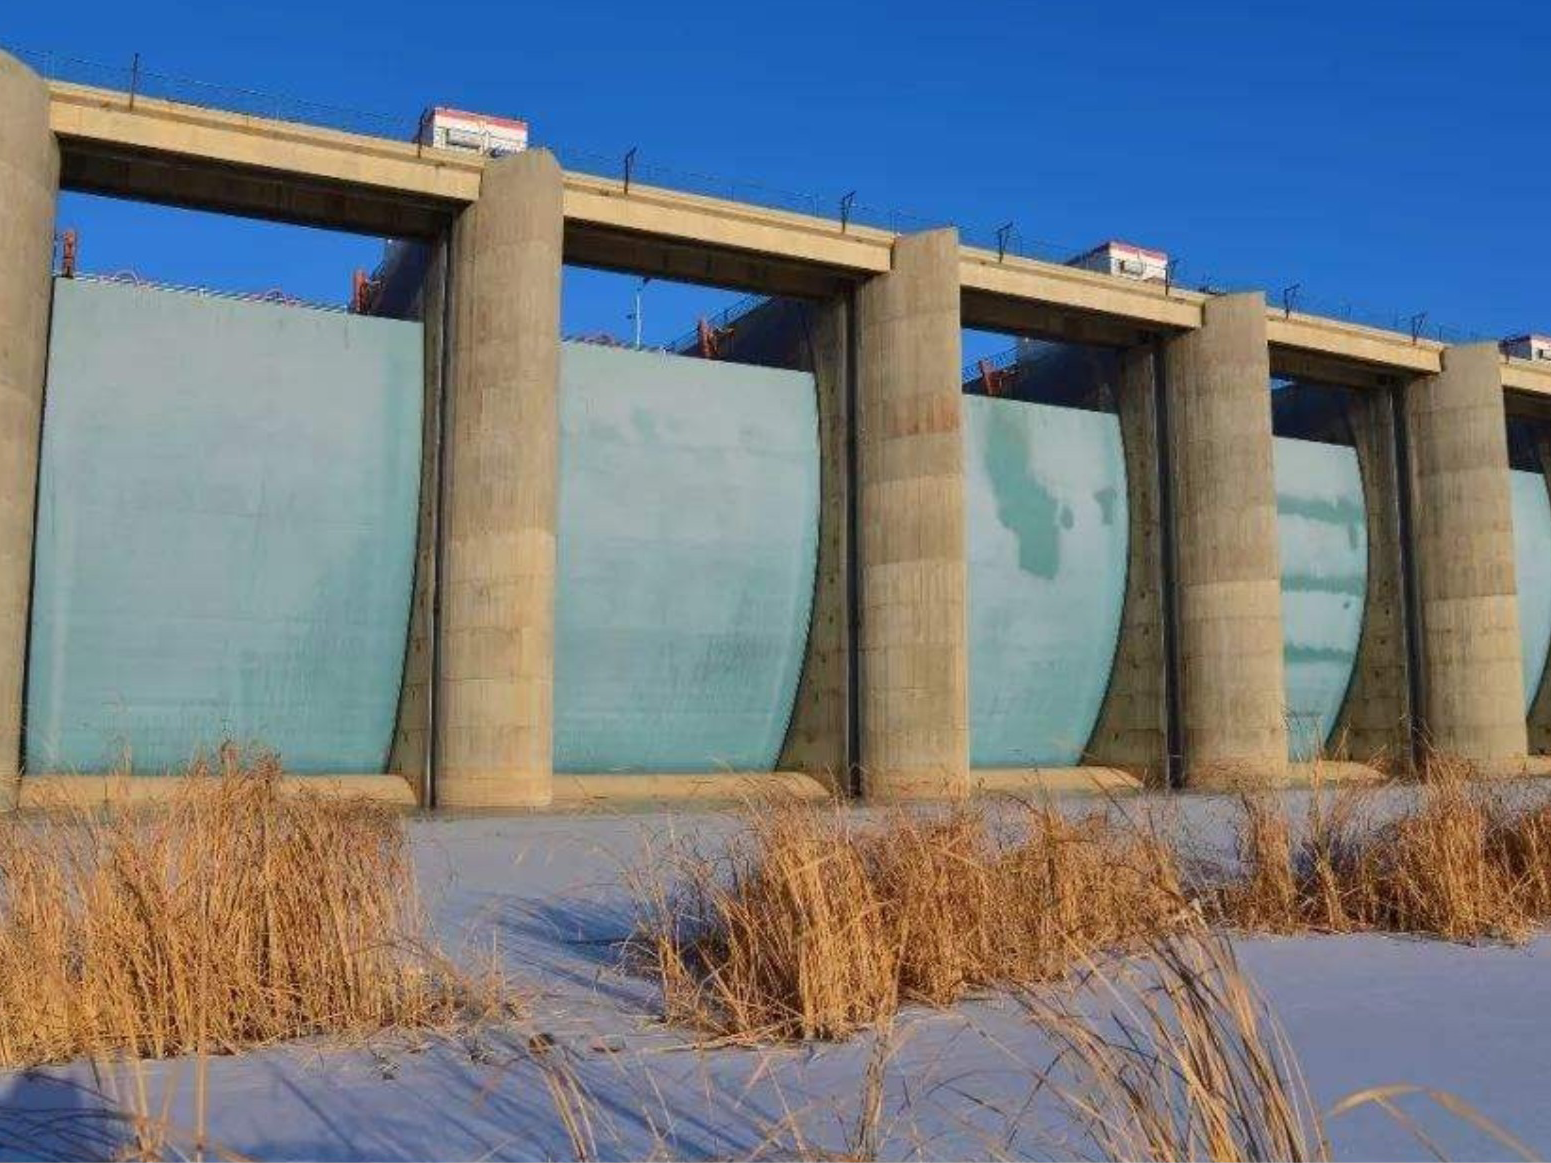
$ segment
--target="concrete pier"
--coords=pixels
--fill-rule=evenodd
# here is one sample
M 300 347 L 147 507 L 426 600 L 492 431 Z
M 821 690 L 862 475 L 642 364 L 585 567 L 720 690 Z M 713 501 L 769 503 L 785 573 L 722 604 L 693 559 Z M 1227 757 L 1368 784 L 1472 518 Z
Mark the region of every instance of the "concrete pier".
M 1181 724 L 1185 785 L 1198 789 L 1277 783 L 1286 779 L 1288 758 L 1269 366 L 1264 295 L 1248 292 L 1205 300 L 1203 327 L 1169 341 L 1165 356 L 1168 463 L 1172 489 L 1178 620 Z
M 898 239 L 893 248 L 892 270 L 865 283 L 858 292 L 856 317 L 858 352 L 857 461 L 860 591 L 860 761 L 864 796 L 876 800 L 966 795 L 969 763 L 964 478 L 961 426 L 961 326 L 956 230 L 943 229 Z
M 1469 761 L 1484 774 L 1509 774 L 1522 769 L 1527 747 L 1515 570 L 1514 539 L 1500 353 L 1494 343 L 1446 349 L 1440 374 L 1418 378 L 1405 391 L 1405 418 L 1409 434 L 1413 548 L 1419 602 L 1422 721 L 1429 743 L 1440 753 Z
M 453 304 L 443 450 L 436 784 L 436 802 L 447 807 L 527 806 L 548 803 L 552 795 L 554 604 L 560 306 L 563 219 L 561 170 L 551 154 L 536 149 L 487 165 L 479 197 L 454 227 L 449 294 Z
M 0 52 L 0 808 L 15 804 L 22 749 L 21 734 L 41 416 L 47 356 L 54 218 L 59 169 L 59 151 L 49 125 L 49 93 L 42 80 L 10 56 Z

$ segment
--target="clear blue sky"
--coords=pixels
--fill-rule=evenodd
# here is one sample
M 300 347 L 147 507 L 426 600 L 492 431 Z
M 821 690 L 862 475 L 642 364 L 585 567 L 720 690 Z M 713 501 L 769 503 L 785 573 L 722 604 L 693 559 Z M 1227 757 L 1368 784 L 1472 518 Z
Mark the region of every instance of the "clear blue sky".
M 1167 249 L 1183 261 L 1185 280 L 1269 290 L 1300 282 L 1305 304 L 1335 309 L 1348 302 L 1392 317 L 1426 310 L 1430 319 L 1489 335 L 1551 326 L 1551 33 L 1541 6 L 1522 0 L 1244 4 L 859 2 L 473 4 L 384 1 L 369 5 L 274 0 L 243 6 L 80 0 L 72 5 L 9 3 L 0 19 L 0 44 L 123 64 L 137 50 L 149 69 L 385 113 L 409 131 L 424 104 L 450 104 L 528 118 L 536 140 L 616 157 L 635 144 L 643 161 L 819 194 L 828 204 L 844 193 L 986 235 L 1008 219 L 1025 235 L 1078 247 L 1115 236 Z M 288 290 L 311 298 L 342 299 L 353 267 L 375 262 L 377 242 L 67 197 L 60 222 L 83 230 L 83 264 L 189 283 Z M 575 274 L 567 278 L 566 330 L 627 332 L 630 281 Z M 662 342 L 725 299 L 652 286 L 646 290 L 647 337 Z

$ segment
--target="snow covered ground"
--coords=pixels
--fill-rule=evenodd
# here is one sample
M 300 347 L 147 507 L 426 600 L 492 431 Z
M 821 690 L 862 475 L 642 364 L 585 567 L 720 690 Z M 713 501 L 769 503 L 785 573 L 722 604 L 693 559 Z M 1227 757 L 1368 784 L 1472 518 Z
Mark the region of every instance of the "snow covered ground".
M 530 996 L 531 1018 L 520 1026 L 456 1038 L 391 1035 L 350 1047 L 320 1043 L 277 1047 L 209 1064 L 208 1121 L 212 1141 L 248 1157 L 295 1159 L 573 1158 L 576 1152 L 556 1106 L 554 1078 L 574 1077 L 589 1126 L 582 1131 L 602 1158 L 718 1158 L 846 1152 L 856 1128 L 870 1041 L 770 1051 L 696 1048 L 685 1032 L 660 1025 L 653 985 L 620 969 L 614 943 L 630 926 L 631 902 L 625 874 L 670 832 L 714 835 L 736 825 L 719 814 L 650 814 L 415 819 L 411 826 L 424 893 L 442 941 L 474 960 L 497 949 L 514 983 Z M 1368 1085 L 1410 1083 L 1438 1087 L 1467 1101 L 1544 1155 L 1551 1142 L 1551 938 L 1520 948 L 1469 948 L 1434 942 L 1364 937 L 1241 940 L 1240 959 L 1272 1002 L 1322 1106 Z M 913 1011 L 901 1019 L 887 1067 L 881 1155 L 893 1158 L 1045 1157 L 1070 1155 L 1080 1145 L 1062 1142 L 1047 1104 L 1029 1102 L 1033 1078 L 1051 1052 L 1012 1000 L 990 997 L 943 1012 Z M 0 1141 L 11 1141 L 11 1157 L 32 1153 L 15 1140 L 47 1111 L 60 1114 L 59 1128 L 92 1105 L 90 1069 L 80 1066 L 0 1079 Z M 1412 1158 L 1427 1154 L 1410 1132 L 1369 1108 L 1331 1123 L 1336 1154 L 1344 1158 Z M 1459 1120 L 1412 1101 L 1412 1109 L 1450 1158 L 1502 1157 L 1505 1148 Z M 154 1108 L 167 1096 L 175 1123 L 194 1126 L 196 1096 L 191 1062 L 150 1065 L 142 1075 Z M 1182 800 L 1192 818 L 1210 828 L 1226 811 L 1220 801 Z M 127 1073 L 116 1080 L 120 1093 L 135 1085 Z

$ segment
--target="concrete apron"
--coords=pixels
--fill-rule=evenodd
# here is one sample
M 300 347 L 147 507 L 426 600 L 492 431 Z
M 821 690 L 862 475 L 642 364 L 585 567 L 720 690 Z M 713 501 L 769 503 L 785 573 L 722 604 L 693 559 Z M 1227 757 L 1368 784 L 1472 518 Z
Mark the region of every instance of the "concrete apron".
M 542 808 L 454 808 L 457 814 L 563 813 L 594 808 L 629 810 L 665 806 L 688 808 L 725 806 L 767 796 L 812 803 L 837 798 L 821 779 L 799 771 L 761 772 L 555 774 L 553 803 Z M 52 773 L 23 776 L 19 806 L 25 810 L 76 810 L 107 806 L 149 805 L 166 802 L 179 784 L 178 776 L 77 775 Z M 1145 790 L 1140 780 L 1118 769 L 1097 766 L 975 770 L 971 775 L 971 793 L 977 797 L 1130 794 Z M 309 791 L 332 797 L 357 797 L 409 809 L 418 805 L 412 782 L 395 774 L 319 775 L 283 775 L 280 788 L 285 795 Z
M 635 811 L 662 807 L 712 810 L 767 796 L 812 803 L 830 800 L 862 807 L 865 802 L 835 795 L 822 779 L 800 771 L 766 772 L 555 774 L 553 802 L 541 807 L 441 808 L 437 814 L 477 815 L 564 814 L 588 810 Z M 1163 792 L 1122 769 L 1096 766 L 972 769 L 969 792 L 975 798 L 1111 797 Z M 152 805 L 165 802 L 178 784 L 177 776 L 76 775 L 51 773 L 23 776 L 18 807 L 24 810 L 78 810 L 109 806 Z M 418 806 L 412 782 L 395 774 L 282 776 L 281 793 L 293 795 L 304 790 L 332 797 L 357 797 L 410 810 Z M 1275 784 L 1247 781 L 1244 791 L 1276 791 L 1392 782 L 1396 778 L 1365 762 L 1325 761 L 1288 763 L 1285 775 Z M 1502 780 L 1551 777 L 1551 756 L 1530 756 L 1526 761 L 1477 769 L 1476 777 Z M 1194 794 L 1218 795 L 1226 789 L 1209 788 Z M 1178 788 L 1173 793 L 1193 794 L 1188 788 Z M 959 797 L 941 797 L 939 802 L 952 802 Z
M 107 806 L 147 805 L 166 802 L 181 783 L 180 776 L 59 774 L 24 775 L 20 781 L 19 807 L 24 810 L 33 809 L 72 811 Z M 308 776 L 285 775 L 279 780 L 282 794 L 294 794 L 304 790 L 341 798 L 357 797 L 399 806 L 415 807 L 416 799 L 413 787 L 401 776 L 364 774 L 338 775 L 323 774 Z

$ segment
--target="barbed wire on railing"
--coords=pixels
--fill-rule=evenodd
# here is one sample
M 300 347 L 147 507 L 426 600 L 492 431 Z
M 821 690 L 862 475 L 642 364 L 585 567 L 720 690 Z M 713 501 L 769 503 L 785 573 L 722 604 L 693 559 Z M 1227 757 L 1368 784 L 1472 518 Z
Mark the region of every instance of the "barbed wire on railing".
M 529 144 L 552 151 L 566 170 L 618 183 L 623 191 L 640 185 L 705 196 L 840 222 L 843 229 L 852 226 L 870 227 L 897 234 L 910 233 L 951 225 L 951 222 L 858 202 L 847 195 L 835 196 L 794 191 L 744 179 L 724 177 L 640 160 L 634 149 L 610 155 L 577 148 L 564 143 L 534 137 Z
M 233 290 L 183 284 L 146 278 L 131 270 L 122 270 L 117 272 L 99 273 L 77 271 L 71 274 L 55 273 L 60 277 L 82 282 L 111 283 L 207 298 L 262 303 L 334 313 L 349 314 L 350 304 L 321 302 L 306 299 L 277 288 L 260 291 Z
M 236 113 L 401 140 L 411 140 L 416 124 L 415 116 L 406 118 L 259 90 L 206 81 L 158 71 L 145 66 L 138 53 L 121 65 L 97 62 L 50 51 L 7 47 L 7 51 L 42 75 L 57 81 L 114 89 L 139 97 L 158 99 Z
M 1280 290 L 1267 292 L 1268 304 L 1285 312 L 1310 315 L 1410 335 L 1414 342 L 1425 339 L 1450 344 L 1484 341 L 1501 337 L 1490 337 L 1479 331 L 1451 324 L 1432 321 L 1426 311 L 1394 313 L 1347 300 L 1336 300 L 1304 295 L 1298 283 Z
M 986 228 L 960 228 L 960 241 L 964 245 L 996 253 L 999 258 L 1008 257 L 1030 258 L 1039 261 L 1066 264 L 1090 251 L 1093 244 L 1081 245 L 1061 242 L 1031 235 L 1009 222 L 996 227 Z
M 55 80 L 113 88 L 133 95 L 405 141 L 415 140 L 419 112 L 396 116 L 175 75 L 148 68 L 138 54 L 119 65 L 90 61 L 59 52 L 7 46 L 6 50 L 40 73 Z M 840 194 L 803 193 L 751 181 L 671 167 L 640 156 L 636 148 L 610 153 L 580 149 L 562 141 L 543 141 L 567 169 L 620 183 L 625 191 L 635 183 L 747 203 L 838 222 L 843 231 L 854 224 L 900 234 L 953 225 L 951 221 L 858 202 L 856 190 Z M 1475 330 L 1432 320 L 1426 311 L 1395 314 L 1339 300 L 1325 301 L 1303 295 L 1300 283 L 1281 291 L 1267 290 L 1267 300 L 1274 308 L 1291 289 L 1285 308 L 1449 344 L 1488 338 Z M 994 227 L 959 228 L 962 243 L 998 254 L 998 258 L 1018 257 L 1065 264 L 1091 249 L 1036 237 L 1010 220 Z M 1184 290 L 1213 294 L 1267 285 L 1253 280 L 1230 280 L 1176 258 L 1171 262 L 1165 292 Z
M 675 354 L 668 348 L 645 344 L 637 347 L 629 341 L 605 331 L 566 332 L 561 336 L 564 342 L 593 345 L 616 349 L 649 352 L 660 354 Z
M 1410 336 L 1414 342 L 1425 340 L 1451 344 L 1498 340 L 1479 330 L 1432 320 L 1426 311 L 1396 312 L 1346 299 L 1334 299 L 1306 294 L 1300 282 L 1276 288 L 1275 281 L 1242 278 L 1222 279 L 1210 274 L 1200 274 L 1176 259 L 1171 264 L 1172 286 L 1213 294 L 1229 293 L 1233 289 L 1264 289 L 1268 307 L 1285 313 L 1311 316 Z

